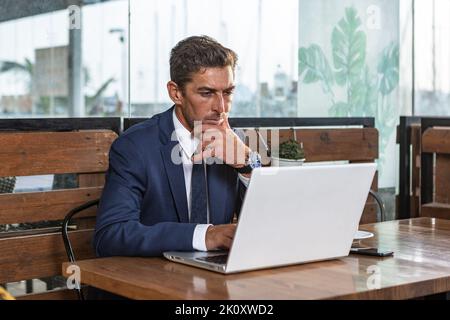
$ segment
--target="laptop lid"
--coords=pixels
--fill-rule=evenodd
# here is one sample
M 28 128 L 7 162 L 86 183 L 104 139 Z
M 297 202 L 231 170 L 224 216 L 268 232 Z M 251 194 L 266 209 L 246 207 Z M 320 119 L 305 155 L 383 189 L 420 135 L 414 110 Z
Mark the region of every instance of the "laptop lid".
M 377 165 L 369 162 L 368 164 L 349 164 L 314 166 L 257 168 L 253 172 L 241 212 L 238 225 L 226 268 L 227 273 L 278 266 L 330 259 L 347 256 L 360 220 Z

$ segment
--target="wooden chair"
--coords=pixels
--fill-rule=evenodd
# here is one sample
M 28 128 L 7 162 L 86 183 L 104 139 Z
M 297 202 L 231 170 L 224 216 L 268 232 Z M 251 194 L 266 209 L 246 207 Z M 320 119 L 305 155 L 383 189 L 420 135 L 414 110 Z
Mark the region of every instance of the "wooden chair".
M 422 158 L 421 205 L 420 215 L 426 217 L 432 217 L 444 219 L 450 219 L 450 126 L 446 127 L 442 126 L 435 126 L 428 128 L 424 128 L 421 141 Z
M 397 201 L 397 210 L 398 218 L 403 219 L 425 216 L 450 219 L 448 199 L 450 195 L 448 182 L 449 178 L 449 143 L 450 117 L 433 117 L 401 116 L 397 134 L 397 141 L 400 145 L 399 166 L 400 177 L 399 194 Z
M 79 188 L 9 194 L 0 194 L 0 225 L 16 223 L 28 223 L 44 221 L 55 221 L 55 225 L 60 224 L 69 210 L 100 197 L 104 182 L 104 173 L 108 167 L 108 155 L 111 144 L 117 138 L 117 134 L 110 130 L 81 130 L 68 132 L 0 132 L 2 151 L 0 155 L 0 177 L 11 176 L 22 176 L 77 173 Z M 60 231 L 60 225 L 53 228 L 35 229 L 0 234 L 0 283 L 7 283 L 30 279 L 42 278 L 61 275 L 61 265 L 67 258 Z M 72 245 L 79 259 L 94 258 L 92 243 L 95 209 L 92 207 L 78 214 L 79 219 L 73 221 L 75 230 L 69 232 Z M 71 290 L 61 289 L 47 292 L 22 296 L 18 299 L 73 299 L 77 297 Z

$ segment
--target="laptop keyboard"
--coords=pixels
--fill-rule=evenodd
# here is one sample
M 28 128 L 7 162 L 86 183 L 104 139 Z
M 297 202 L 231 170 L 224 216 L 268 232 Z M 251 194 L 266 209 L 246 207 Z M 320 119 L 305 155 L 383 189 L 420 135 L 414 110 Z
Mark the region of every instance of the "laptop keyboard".
M 204 261 L 217 264 L 223 264 L 223 265 L 227 263 L 228 254 L 221 254 L 223 255 L 219 255 L 203 257 L 196 258 L 196 260 Z

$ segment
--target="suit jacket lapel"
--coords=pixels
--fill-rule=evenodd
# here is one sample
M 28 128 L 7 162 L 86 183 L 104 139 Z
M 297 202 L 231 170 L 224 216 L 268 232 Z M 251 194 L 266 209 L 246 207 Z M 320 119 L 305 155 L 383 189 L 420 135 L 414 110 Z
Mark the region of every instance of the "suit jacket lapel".
M 170 186 L 173 198 L 176 206 L 177 212 L 180 222 L 189 222 L 188 215 L 188 211 L 186 193 L 183 166 L 182 164 L 176 164 L 172 159 L 172 149 L 174 153 L 179 153 L 175 150 L 179 150 L 179 146 L 177 142 L 166 144 L 161 151 L 166 172 Z
M 175 203 L 178 217 L 180 222 L 189 222 L 186 192 L 185 185 L 184 173 L 180 155 L 179 153 L 180 147 L 175 135 L 172 137 L 174 133 L 174 127 L 172 115 L 173 111 L 173 107 L 161 115 L 159 122 L 160 130 L 160 138 L 163 145 L 161 149 L 161 153 L 165 169 L 168 179 L 173 199 Z

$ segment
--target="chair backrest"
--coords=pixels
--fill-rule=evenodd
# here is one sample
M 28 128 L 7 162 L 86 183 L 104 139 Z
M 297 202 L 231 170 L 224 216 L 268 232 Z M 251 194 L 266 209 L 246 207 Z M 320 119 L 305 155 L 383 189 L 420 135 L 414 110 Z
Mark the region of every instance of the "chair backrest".
M 379 137 L 377 129 L 364 127 L 364 128 L 351 127 L 347 128 L 309 128 L 287 129 L 278 129 L 278 139 L 280 143 L 296 137 L 297 141 L 303 143 L 306 162 L 348 161 L 352 163 L 374 162 L 378 157 L 379 152 L 378 145 L 378 141 Z M 253 129 L 245 129 L 246 135 L 252 137 L 257 137 L 257 143 L 251 148 L 256 148 L 262 156 L 262 162 L 266 164 L 270 162 L 264 149 L 264 143 L 261 139 L 265 141 L 270 150 L 272 150 L 272 129 L 258 129 L 259 134 Z M 378 206 L 372 197 L 368 197 L 367 202 L 360 223 L 373 223 L 377 221 L 377 210 Z M 373 181 L 372 190 L 378 191 L 378 174 L 376 174 Z
M 422 178 L 421 189 L 422 203 L 420 215 L 423 216 L 450 219 L 450 126 L 446 127 L 442 126 L 434 126 L 424 130 L 421 143 L 422 153 Z
M 450 134 L 450 117 L 433 117 L 401 116 L 397 133 L 397 143 L 399 143 L 399 194 L 397 200 L 397 218 L 405 219 L 423 216 L 450 219 L 450 206 L 449 202 L 450 192 L 449 180 L 450 156 L 449 152 Z
M 0 177 L 57 174 L 77 174 L 78 188 L 35 192 L 0 194 L 0 225 L 23 223 L 35 223 L 45 221 L 61 221 L 71 209 L 86 202 L 100 197 L 104 182 L 104 174 L 108 167 L 108 155 L 111 144 L 117 138 L 117 134 L 110 130 L 81 130 L 66 132 L 0 132 Z M 62 264 L 67 258 L 59 227 L 47 229 L 27 230 L 20 232 L 8 232 L 0 233 L 0 283 L 5 283 L 61 275 Z M 92 221 L 81 219 L 74 230 L 69 235 L 78 259 L 84 259 L 94 257 L 92 246 L 93 225 Z M 75 294 L 66 290 L 23 297 L 41 299 L 76 298 Z M 90 208 L 77 217 L 95 217 L 95 208 Z

